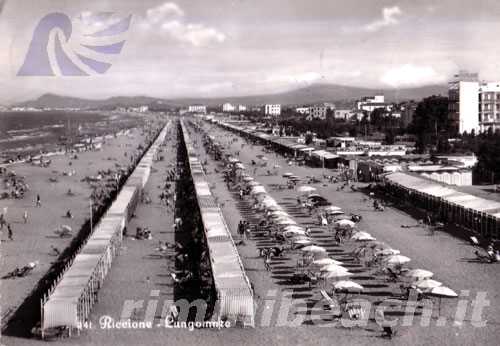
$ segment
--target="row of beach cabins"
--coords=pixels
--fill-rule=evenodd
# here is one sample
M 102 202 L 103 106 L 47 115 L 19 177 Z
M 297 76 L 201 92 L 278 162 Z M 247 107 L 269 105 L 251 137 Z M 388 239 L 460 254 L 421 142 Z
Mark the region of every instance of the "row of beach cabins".
M 102 285 L 114 259 L 118 255 L 123 239 L 123 233 L 140 199 L 141 193 L 149 178 L 154 158 L 165 139 L 170 123 L 167 123 L 131 174 L 108 210 L 95 226 L 87 239 L 76 252 L 73 259 L 69 261 L 64 270 L 41 300 L 41 333 L 43 339 L 47 332 L 55 328 L 66 328 L 69 334 L 74 330 L 80 331 L 85 325 L 94 304 L 97 300 L 98 292 Z
M 242 326 L 254 327 L 254 297 L 250 282 L 245 272 L 242 262 L 228 226 L 220 208 L 211 192 L 210 187 L 202 166 L 198 158 L 193 144 L 182 120 L 181 127 L 189 161 L 189 166 L 194 185 L 203 225 L 204 234 L 209 254 L 214 283 L 217 297 L 216 316 L 211 317 L 233 322 Z

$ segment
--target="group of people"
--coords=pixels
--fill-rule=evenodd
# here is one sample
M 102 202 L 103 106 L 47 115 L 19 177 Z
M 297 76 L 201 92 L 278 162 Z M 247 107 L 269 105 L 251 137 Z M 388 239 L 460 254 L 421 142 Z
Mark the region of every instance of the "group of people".
M 248 221 L 244 220 L 240 220 L 238 224 L 238 226 L 237 230 L 238 234 L 241 238 L 242 239 L 248 239 L 248 236 L 251 231 L 250 230 L 250 225 Z
M 0 171 L 3 181 L 5 191 L 0 195 L 0 199 L 8 198 L 17 199 L 22 199 L 27 191 L 29 190 L 29 185 L 25 181 L 24 177 L 18 176 L 15 172 L 11 171 L 7 171 L 7 168 L 2 168 Z

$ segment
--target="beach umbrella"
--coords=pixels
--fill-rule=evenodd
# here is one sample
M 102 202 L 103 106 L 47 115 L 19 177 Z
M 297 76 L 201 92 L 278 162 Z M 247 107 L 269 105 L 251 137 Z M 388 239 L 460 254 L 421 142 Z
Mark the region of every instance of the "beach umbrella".
M 297 187 L 297 191 L 300 193 L 309 193 L 317 190 L 315 189 L 317 188 L 310 186 L 304 185 Z
M 305 231 L 303 230 L 295 229 L 291 229 L 293 230 L 285 230 L 287 231 L 283 232 L 283 236 L 289 238 L 293 237 L 297 235 L 305 235 Z
M 229 157 L 228 161 L 231 163 L 237 163 L 241 161 L 233 157 Z
M 359 241 L 369 241 L 376 240 L 376 238 L 375 238 L 368 233 L 366 232 L 358 232 L 351 237 L 352 240 Z
M 353 221 L 349 220 L 342 219 L 342 220 L 335 221 L 334 224 L 341 227 L 355 227 L 355 223 Z
M 445 286 L 437 286 L 433 288 L 426 294 L 439 297 L 453 298 L 458 297 L 457 293 Z
M 272 167 L 276 169 L 281 168 L 281 166 L 277 164 Z
M 313 242 L 309 239 L 298 237 L 293 239 L 292 238 L 292 243 L 296 245 L 308 245 L 312 243 Z
M 354 240 L 355 240 L 361 237 L 365 237 L 367 236 L 371 237 L 371 236 L 368 232 L 360 231 L 358 232 L 357 232 L 350 238 Z
M 329 264 L 320 268 L 320 271 L 323 272 L 328 272 L 343 271 L 348 272 L 348 270 L 344 267 L 340 265 L 334 264 Z
M 348 277 L 353 275 L 353 274 L 349 272 L 344 269 L 345 270 L 330 271 L 326 272 L 321 276 L 325 279 L 336 279 Z
M 255 156 L 258 158 L 261 159 L 265 156 L 264 155 L 260 154 L 259 154 Z
M 296 225 L 287 225 L 289 226 L 285 226 L 284 229 L 286 231 L 292 231 L 296 230 L 303 231 L 305 230 L 301 227 Z
M 377 239 L 370 235 L 362 235 L 364 236 L 360 236 L 355 239 L 355 241 L 361 242 L 368 241 L 372 241 Z
M 308 199 L 325 198 L 320 195 L 316 193 L 312 193 L 308 195 L 307 198 Z
M 261 184 L 255 181 L 250 181 L 246 183 L 248 184 L 247 185 L 251 187 L 255 186 L 259 186 Z
M 324 210 L 327 212 L 332 211 L 340 211 L 341 209 L 341 208 L 337 206 L 330 205 L 325 207 L 324 206 Z
M 249 176 L 244 176 L 243 179 L 243 181 L 248 182 L 254 181 L 254 178 L 253 178 Z
M 282 216 L 289 217 L 289 214 L 286 212 L 282 210 L 275 210 L 270 212 L 270 216 L 274 218 L 280 217 Z
M 440 316 L 441 306 L 441 299 L 444 298 L 454 298 L 458 297 L 457 293 L 445 286 L 438 286 L 433 288 L 428 292 L 426 292 L 427 295 L 434 296 L 439 298 L 439 305 L 438 312 Z
M 262 205 L 266 207 L 266 206 L 277 205 L 277 202 L 272 198 L 268 196 L 266 196 L 261 202 Z
M 287 173 L 283 173 L 282 176 L 286 178 L 293 176 L 293 174 L 289 172 L 285 172 Z
M 251 192 L 251 194 L 255 195 L 258 194 L 266 193 L 266 191 L 264 187 L 265 186 L 259 185 L 255 185 L 257 186 L 252 187 Z
M 312 246 L 308 246 L 301 249 L 302 251 L 307 252 L 313 253 L 326 252 L 326 249 L 322 247 L 315 245 L 310 245 Z
M 353 281 L 349 280 L 342 280 L 333 284 L 333 288 L 337 291 L 346 292 L 360 292 L 364 290 L 363 286 Z
M 277 220 L 276 224 L 283 226 L 286 225 L 295 225 L 297 224 L 294 220 L 290 219 L 280 219 L 282 220 Z
M 344 212 L 340 210 L 329 210 L 325 212 L 329 215 L 335 216 L 339 216 L 344 214 Z
M 419 280 L 430 278 L 434 275 L 433 273 L 427 270 L 421 269 L 414 269 L 409 271 L 404 274 L 405 276 L 413 278 Z
M 245 169 L 245 167 L 241 162 L 240 164 L 239 162 L 235 164 L 235 168 L 238 169 Z
M 324 258 L 313 261 L 311 264 L 312 265 L 320 267 L 322 267 L 326 265 L 333 264 L 342 265 L 343 263 L 334 259 L 330 258 L 326 257 L 328 258 Z
M 264 156 L 260 159 L 263 161 L 268 161 L 268 158 Z
M 423 290 L 430 290 L 436 287 L 442 286 L 442 283 L 438 281 L 431 279 L 424 279 L 416 284 L 415 286 Z
M 389 256 L 394 255 L 399 255 L 400 253 L 400 251 L 395 249 L 389 248 L 385 248 L 387 249 L 379 250 L 375 251 L 375 255 Z
M 411 261 L 411 259 L 405 256 L 401 255 L 393 255 L 387 258 L 387 264 L 396 265 L 401 265 L 407 263 Z

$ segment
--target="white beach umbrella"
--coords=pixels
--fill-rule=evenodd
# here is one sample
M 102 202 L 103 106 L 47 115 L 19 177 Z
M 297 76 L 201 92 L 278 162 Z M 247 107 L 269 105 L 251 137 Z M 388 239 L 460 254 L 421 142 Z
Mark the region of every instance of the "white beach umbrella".
M 433 273 L 427 270 L 421 269 L 414 269 L 409 271 L 404 274 L 405 276 L 413 278 L 417 280 L 421 280 L 425 279 L 430 278 L 434 275 Z
M 375 238 L 368 233 L 366 232 L 359 232 L 355 234 L 350 238 L 356 241 L 372 241 L 377 239 Z
M 392 255 L 386 259 L 386 263 L 388 264 L 395 265 L 401 265 L 407 263 L 411 261 L 411 259 L 405 256 L 401 255 Z
M 400 254 L 400 250 L 389 248 L 384 249 L 375 251 L 375 255 L 389 256 L 394 255 L 398 255 Z
M 424 279 L 416 284 L 415 286 L 423 290 L 430 290 L 436 287 L 442 286 L 442 283 L 438 281 L 431 279 Z
M 323 272 L 328 272 L 343 271 L 348 272 L 348 269 L 340 265 L 334 264 L 329 264 L 320 268 L 320 271 Z
M 348 277 L 353 275 L 353 274 L 347 271 L 343 270 L 338 270 L 336 271 L 330 271 L 326 272 L 321 276 L 325 279 L 336 279 Z
M 337 206 L 330 205 L 325 207 L 324 206 L 324 210 L 327 212 L 340 211 L 341 209 L 341 208 Z
M 353 281 L 349 280 L 342 280 L 333 284 L 333 286 L 336 291 L 349 292 L 360 292 L 364 290 L 363 286 Z
M 326 252 L 326 249 L 323 247 L 315 245 L 310 245 L 312 246 L 307 246 L 301 249 L 304 252 L 315 253 L 324 252 L 322 253 Z
M 342 220 L 335 221 L 334 224 L 343 227 L 355 227 L 355 223 L 353 221 L 349 220 L 342 219 Z
M 326 257 L 328 258 L 324 258 L 313 261 L 311 264 L 312 265 L 316 266 L 321 268 L 322 267 L 326 265 L 333 264 L 340 265 L 344 264 L 340 261 L 338 261 L 334 259 L 330 258 Z

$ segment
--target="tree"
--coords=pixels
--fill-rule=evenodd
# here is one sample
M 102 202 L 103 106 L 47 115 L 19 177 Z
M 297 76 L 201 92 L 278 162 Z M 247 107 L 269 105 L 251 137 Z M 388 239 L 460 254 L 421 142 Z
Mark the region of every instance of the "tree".
M 448 98 L 441 96 L 431 96 L 418 103 L 410 129 L 417 137 L 417 149 L 421 152 L 427 151 L 430 147 L 437 146 L 439 133 L 445 138 L 449 138 L 450 128 L 450 124 L 448 116 Z

